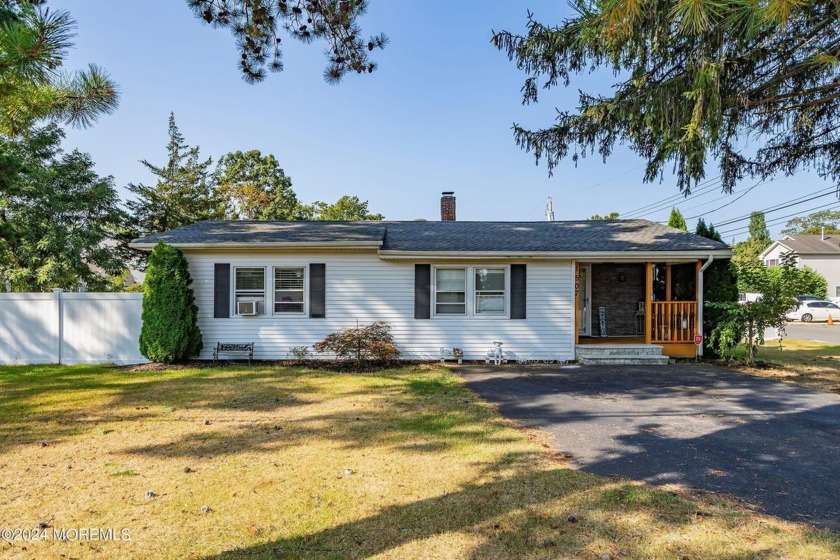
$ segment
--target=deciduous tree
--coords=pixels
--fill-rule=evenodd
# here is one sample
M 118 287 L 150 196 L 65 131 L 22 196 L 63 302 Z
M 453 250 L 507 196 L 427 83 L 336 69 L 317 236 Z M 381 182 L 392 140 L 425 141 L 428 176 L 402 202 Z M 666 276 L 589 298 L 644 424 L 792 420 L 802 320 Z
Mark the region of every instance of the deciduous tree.
M 782 233 L 787 235 L 798 234 L 805 234 L 818 235 L 822 233 L 831 234 L 836 234 L 840 233 L 840 211 L 836 210 L 822 210 L 824 211 L 815 212 L 807 216 L 794 218 L 788 221 L 785 228 Z
M 125 252 L 124 244 L 114 241 L 125 238 L 126 213 L 121 209 L 112 177 L 100 177 L 94 170 L 94 164 L 89 155 L 76 151 L 64 154 L 59 146 L 64 135 L 54 124 L 42 129 L 31 130 L 25 138 L 10 139 L 0 136 L 0 288 L 4 284 L 16 291 L 44 291 L 54 288 L 72 290 L 84 285 L 93 290 L 108 290 L 114 287 L 114 279 L 125 272 Z
M 376 214 L 368 212 L 368 201 L 361 201 L 358 196 L 354 196 L 344 195 L 332 204 L 318 201 L 308 208 L 306 214 L 307 219 L 330 221 L 359 221 L 382 220 L 384 215 L 376 213 Z
M 285 173 L 274 156 L 270 154 L 263 156 L 257 149 L 245 152 L 237 151 L 225 155 L 219 161 L 214 178 L 219 194 L 227 203 L 227 219 L 264 220 L 295 220 L 303 218 L 303 210 L 292 187 L 292 180 Z
M 601 215 L 596 214 L 591 216 L 588 220 L 615 220 L 619 219 L 619 212 L 614 211 L 608 214 Z

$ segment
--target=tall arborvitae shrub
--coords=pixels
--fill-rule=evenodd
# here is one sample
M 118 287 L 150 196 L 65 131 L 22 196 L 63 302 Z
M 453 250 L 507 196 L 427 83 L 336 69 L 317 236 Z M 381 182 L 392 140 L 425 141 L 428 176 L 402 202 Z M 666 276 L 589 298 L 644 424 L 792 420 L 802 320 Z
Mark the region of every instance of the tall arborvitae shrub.
M 726 314 L 723 309 L 709 303 L 717 304 L 737 302 L 738 298 L 737 277 L 730 260 L 717 260 L 712 263 L 704 273 L 704 312 L 703 329 L 706 339 L 704 348 L 706 357 L 718 357 L 721 350 L 718 339 L 711 339 L 710 335 L 724 318 Z M 707 227 L 702 217 L 697 222 L 696 234 L 716 241 L 722 241 L 721 237 L 712 224 Z
M 196 304 L 187 262 L 181 251 L 160 241 L 149 256 L 143 293 L 142 328 L 140 338 L 140 351 L 145 357 L 154 362 L 171 363 L 185 360 L 198 355 L 202 347 L 202 336 L 197 324 L 198 309 Z

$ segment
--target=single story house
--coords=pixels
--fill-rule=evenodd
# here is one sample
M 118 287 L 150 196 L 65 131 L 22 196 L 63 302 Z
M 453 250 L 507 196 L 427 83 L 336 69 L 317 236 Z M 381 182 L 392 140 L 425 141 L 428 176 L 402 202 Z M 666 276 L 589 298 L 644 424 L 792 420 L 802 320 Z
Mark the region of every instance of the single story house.
M 793 253 L 797 268 L 809 268 L 826 277 L 829 297 L 840 297 L 840 236 L 823 234 L 819 235 L 808 235 L 794 234 L 787 235 L 771 244 L 759 257 L 767 267 L 780 266 L 782 256 L 788 253 Z
M 463 349 L 465 360 L 483 359 L 495 340 L 504 342 L 504 350 L 520 355 L 549 356 L 559 360 L 575 360 L 588 342 L 658 347 L 667 356 L 693 356 L 697 350 L 693 337 L 702 331 L 702 269 L 714 259 L 729 259 L 732 251 L 725 244 L 645 220 L 529 222 L 460 222 L 454 219 L 454 197 L 447 193 L 442 201 L 443 221 L 305 222 L 207 221 L 138 239 L 131 246 L 150 251 L 161 240 L 182 250 L 189 262 L 204 341 L 203 359 L 209 359 L 217 342 L 255 342 L 255 359 L 284 359 L 292 346 L 311 346 L 336 330 L 377 321 L 388 322 L 405 359 L 436 359 L 442 347 Z

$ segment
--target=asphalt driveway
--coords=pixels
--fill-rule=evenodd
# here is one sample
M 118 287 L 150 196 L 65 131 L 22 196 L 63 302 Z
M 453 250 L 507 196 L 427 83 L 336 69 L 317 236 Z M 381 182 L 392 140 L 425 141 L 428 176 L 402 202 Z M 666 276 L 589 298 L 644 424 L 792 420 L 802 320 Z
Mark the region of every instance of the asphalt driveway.
M 840 396 L 702 365 L 659 366 L 464 367 L 459 370 L 471 388 L 498 406 L 502 414 L 526 426 L 552 432 L 555 447 L 572 455 L 571 462 L 580 469 L 605 476 L 616 475 L 658 484 L 681 484 L 733 495 L 774 516 L 840 530 Z

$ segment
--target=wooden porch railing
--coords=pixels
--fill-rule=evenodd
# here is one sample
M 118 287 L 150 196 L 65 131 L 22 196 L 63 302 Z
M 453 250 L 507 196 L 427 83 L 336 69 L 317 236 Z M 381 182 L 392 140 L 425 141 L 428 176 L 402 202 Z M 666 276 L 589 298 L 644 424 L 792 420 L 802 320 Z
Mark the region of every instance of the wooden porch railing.
M 693 343 L 696 332 L 697 314 L 697 303 L 693 301 L 653 301 L 651 305 L 651 342 L 655 344 L 660 343 Z

